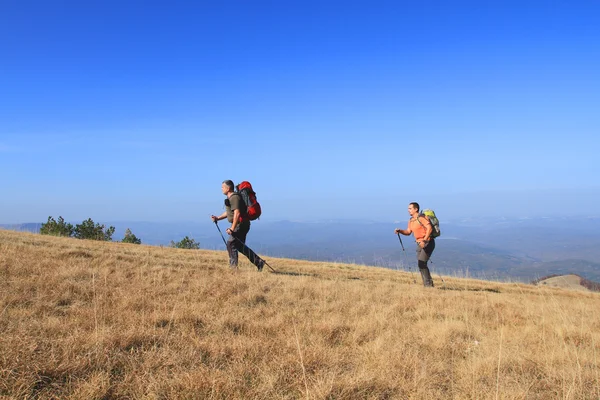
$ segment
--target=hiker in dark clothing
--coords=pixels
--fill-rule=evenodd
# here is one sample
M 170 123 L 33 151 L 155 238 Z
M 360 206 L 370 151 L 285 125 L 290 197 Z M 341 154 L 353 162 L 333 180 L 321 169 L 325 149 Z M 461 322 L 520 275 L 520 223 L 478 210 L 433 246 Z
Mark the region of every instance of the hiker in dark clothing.
M 234 183 L 230 180 L 225 180 L 222 184 L 222 192 L 226 197 L 225 204 L 226 211 L 219 216 L 211 215 L 211 219 L 215 222 L 226 218 L 232 225 L 225 231 L 230 235 L 226 244 L 229 255 L 229 263 L 231 268 L 237 268 L 238 264 L 238 251 L 240 251 L 257 267 L 258 271 L 262 271 L 265 262 L 249 248 L 245 245 L 246 237 L 250 229 L 250 221 L 247 217 L 247 208 L 241 196 L 234 191 Z
M 433 281 L 427 263 L 431 255 L 435 248 L 435 242 L 432 236 L 433 228 L 428 217 L 419 213 L 420 207 L 418 203 L 413 202 L 408 205 L 408 211 L 411 217 L 408 223 L 407 229 L 394 229 L 396 234 L 408 235 L 413 234 L 417 245 L 416 251 L 417 255 L 418 265 L 423 281 L 424 286 L 429 287 L 433 287 Z

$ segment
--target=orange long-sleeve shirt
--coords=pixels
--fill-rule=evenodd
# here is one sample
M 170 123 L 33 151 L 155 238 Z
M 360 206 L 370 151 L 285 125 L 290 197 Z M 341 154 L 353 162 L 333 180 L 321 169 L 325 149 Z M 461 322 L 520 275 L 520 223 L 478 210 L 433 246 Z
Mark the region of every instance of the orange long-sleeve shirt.
M 417 218 L 411 218 L 408 223 L 408 229 L 412 230 L 412 232 L 416 241 L 420 241 L 424 239 L 426 235 L 427 229 L 431 224 L 428 218 L 424 215 L 420 215 L 417 222 Z

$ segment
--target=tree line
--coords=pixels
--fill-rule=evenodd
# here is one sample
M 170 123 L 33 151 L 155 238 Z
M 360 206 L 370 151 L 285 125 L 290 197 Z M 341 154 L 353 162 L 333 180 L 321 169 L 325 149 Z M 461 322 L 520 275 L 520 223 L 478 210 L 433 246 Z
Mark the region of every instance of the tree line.
M 115 231 L 115 226 L 106 227 L 102 224 L 96 223 L 90 218 L 79 224 L 74 225 L 66 222 L 61 215 L 56 221 L 52 216 L 49 216 L 47 222 L 42 224 L 40 230 L 40 234 L 81 239 L 105 241 L 113 241 L 112 237 Z M 200 249 L 200 243 L 187 236 L 177 242 L 171 241 L 169 247 L 187 249 Z M 141 240 L 127 228 L 121 243 L 142 244 Z

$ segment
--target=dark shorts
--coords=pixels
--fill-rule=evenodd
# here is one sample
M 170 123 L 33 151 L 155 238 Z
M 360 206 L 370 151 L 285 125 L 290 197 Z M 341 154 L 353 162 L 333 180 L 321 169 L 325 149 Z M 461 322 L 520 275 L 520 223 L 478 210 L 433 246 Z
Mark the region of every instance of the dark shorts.
M 431 256 L 435 248 L 435 240 L 431 239 L 425 248 L 421 248 L 419 244 L 417 242 L 416 254 L 417 252 L 417 258 L 419 261 L 423 261 L 427 262 Z

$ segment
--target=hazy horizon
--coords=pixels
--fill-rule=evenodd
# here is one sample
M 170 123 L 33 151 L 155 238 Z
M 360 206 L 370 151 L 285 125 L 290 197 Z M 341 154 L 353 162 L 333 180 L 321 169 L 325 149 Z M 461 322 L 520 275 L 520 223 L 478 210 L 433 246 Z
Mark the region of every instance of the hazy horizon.
M 257 195 L 263 209 L 262 221 L 290 220 L 299 221 L 333 220 L 404 221 L 407 217 L 407 203 L 418 200 L 422 208 L 432 208 L 443 221 L 473 216 L 518 218 L 525 217 L 598 216 L 600 212 L 595 206 L 600 203 L 600 189 L 579 190 L 555 190 L 488 192 L 453 194 L 443 197 L 432 195 L 415 196 L 415 200 L 406 196 L 395 202 L 392 196 L 351 198 L 344 195 L 345 204 L 333 199 L 312 201 L 292 198 L 282 196 L 279 202 L 267 195 Z M 209 215 L 223 212 L 223 197 L 219 192 L 212 194 L 212 201 L 190 201 L 186 203 L 179 203 L 177 207 L 162 207 L 150 198 L 146 204 L 140 204 L 135 208 L 127 207 L 111 209 L 95 204 L 45 204 L 36 199 L 21 211 L 17 212 L 6 206 L 7 196 L 0 201 L 0 224 L 14 224 L 46 222 L 49 215 L 55 218 L 62 216 L 68 221 L 81 221 L 90 217 L 95 221 L 182 222 L 198 222 L 209 221 Z M 286 205 L 296 205 L 289 209 Z M 385 210 L 392 210 L 388 214 Z

